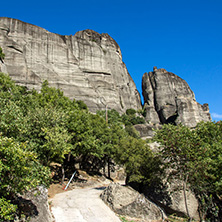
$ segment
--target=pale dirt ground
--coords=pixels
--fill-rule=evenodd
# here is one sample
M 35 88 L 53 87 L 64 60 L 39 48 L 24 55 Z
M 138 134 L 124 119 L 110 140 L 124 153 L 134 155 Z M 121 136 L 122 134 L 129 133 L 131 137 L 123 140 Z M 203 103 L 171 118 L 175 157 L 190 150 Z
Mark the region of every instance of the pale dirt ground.
M 102 192 L 111 182 L 111 181 L 101 177 L 91 176 L 82 171 L 79 171 L 80 174 L 78 178 L 81 178 L 80 181 L 71 183 L 67 191 L 63 190 L 64 185 L 58 184 L 52 184 L 49 189 L 49 202 L 51 211 L 55 222 L 121 222 L 119 218 L 99 197 Z M 115 181 L 123 184 L 125 181 Z
M 110 208 L 101 200 L 99 196 L 105 187 L 100 183 L 93 187 L 79 188 L 75 188 L 75 189 L 56 194 L 55 196 L 49 199 L 52 213 L 56 222 L 120 222 L 120 220 Z

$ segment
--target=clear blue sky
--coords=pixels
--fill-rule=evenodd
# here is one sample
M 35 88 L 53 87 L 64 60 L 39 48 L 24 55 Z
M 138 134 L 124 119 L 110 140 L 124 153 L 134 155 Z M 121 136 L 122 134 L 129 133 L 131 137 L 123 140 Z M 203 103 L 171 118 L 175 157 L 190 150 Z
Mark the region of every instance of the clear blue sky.
M 15 18 L 44 28 L 52 32 L 64 35 L 73 35 L 78 31 L 85 29 L 92 29 L 100 33 L 107 33 L 116 40 L 120 46 L 123 56 L 123 60 L 136 84 L 139 91 L 141 92 L 141 85 L 142 75 L 146 72 L 152 71 L 154 65 L 176 74 L 187 81 L 196 96 L 196 100 L 201 104 L 208 103 L 213 120 L 222 120 L 222 21 L 222 0 L 131 0 L 114 0 L 110 1 L 100 0 L 85 0 L 41 1 L 6 0 L 1 2 L 0 16 Z

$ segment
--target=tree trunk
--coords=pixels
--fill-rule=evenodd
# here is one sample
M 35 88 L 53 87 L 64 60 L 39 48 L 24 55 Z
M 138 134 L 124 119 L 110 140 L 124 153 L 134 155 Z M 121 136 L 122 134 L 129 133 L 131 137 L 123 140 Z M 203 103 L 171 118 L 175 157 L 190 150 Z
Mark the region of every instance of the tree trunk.
M 189 221 L 191 221 L 191 218 L 189 212 L 187 200 L 186 191 L 188 176 L 187 174 L 185 181 L 183 183 L 183 190 L 184 198 L 185 206 L 188 218 L 189 218 Z
M 64 182 L 65 176 L 65 172 L 63 164 L 62 166 L 62 179 L 61 184 L 65 183 Z
M 108 178 L 111 178 L 110 173 L 110 158 L 108 158 Z

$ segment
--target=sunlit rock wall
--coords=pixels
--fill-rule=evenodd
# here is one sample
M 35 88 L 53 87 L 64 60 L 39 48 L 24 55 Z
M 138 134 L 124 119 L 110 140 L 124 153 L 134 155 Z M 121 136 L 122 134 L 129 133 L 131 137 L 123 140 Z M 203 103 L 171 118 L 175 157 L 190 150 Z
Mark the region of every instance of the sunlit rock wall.
M 191 127 L 195 127 L 198 122 L 203 121 L 211 121 L 211 117 L 209 111 L 208 104 L 199 104 L 195 99 L 194 93 L 190 88 L 186 81 L 182 79 L 178 76 L 170 72 L 168 72 L 164 69 L 157 69 L 155 66 L 153 72 L 145 73 L 143 76 L 142 84 L 144 101 L 144 106 L 147 112 L 146 120 L 151 123 L 171 123 L 176 125 L 181 124 Z
M 85 102 L 90 110 L 94 112 L 99 109 L 104 109 L 106 105 L 110 108 L 113 108 L 120 112 L 124 112 L 127 108 L 141 109 L 141 103 L 140 96 L 132 79 L 128 72 L 126 67 L 122 60 L 121 50 L 116 42 L 107 34 L 100 34 L 91 30 L 86 30 L 78 32 L 74 35 L 66 36 L 51 33 L 44 29 L 15 19 L 7 18 L 0 18 L 0 46 L 5 54 L 4 64 L 0 63 L 0 71 L 6 72 L 19 84 L 27 86 L 29 88 L 41 89 L 41 85 L 44 80 L 48 80 L 50 86 L 62 89 L 65 95 L 72 99 L 81 100 Z

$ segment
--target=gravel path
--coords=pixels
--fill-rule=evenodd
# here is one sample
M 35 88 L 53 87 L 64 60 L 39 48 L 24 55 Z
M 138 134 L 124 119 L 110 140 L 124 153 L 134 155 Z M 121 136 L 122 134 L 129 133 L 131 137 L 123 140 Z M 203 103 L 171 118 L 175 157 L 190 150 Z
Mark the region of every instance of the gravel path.
M 93 187 L 95 188 L 90 187 L 90 188 L 79 189 L 79 188 L 69 191 L 62 193 L 57 194 L 51 199 L 52 203 L 52 208 L 51 206 L 52 213 L 55 219 L 55 222 L 120 222 L 120 220 L 110 208 L 101 200 L 99 196 L 105 187 Z

